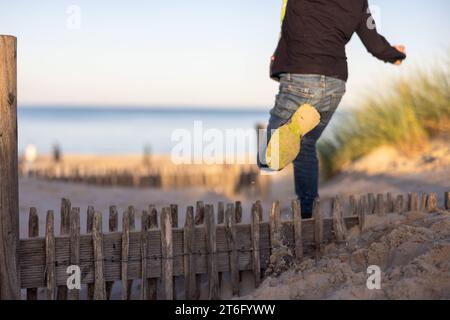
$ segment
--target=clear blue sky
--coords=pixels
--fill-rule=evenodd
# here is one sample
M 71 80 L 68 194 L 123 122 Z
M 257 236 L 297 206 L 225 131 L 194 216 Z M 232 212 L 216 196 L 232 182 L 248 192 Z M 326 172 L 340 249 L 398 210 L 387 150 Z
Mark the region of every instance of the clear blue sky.
M 0 33 L 18 36 L 19 102 L 23 105 L 107 105 L 148 106 L 156 105 L 219 107 L 223 106 L 271 108 L 278 85 L 268 78 L 268 62 L 278 40 L 281 0 L 194 0 L 88 1 L 13 0 L 0 2 Z M 428 66 L 437 58 L 449 52 L 450 18 L 450 0 L 375 0 L 369 2 L 376 7 L 380 30 L 393 44 L 402 43 L 407 46 L 409 59 L 400 69 L 377 61 L 368 54 L 355 35 L 347 49 L 350 68 L 350 75 L 344 105 L 355 106 L 362 93 L 382 89 L 378 84 L 386 85 L 392 77 L 407 74 L 417 65 Z M 81 10 L 80 30 L 70 30 L 65 26 L 69 15 L 66 11 L 69 5 L 77 5 Z

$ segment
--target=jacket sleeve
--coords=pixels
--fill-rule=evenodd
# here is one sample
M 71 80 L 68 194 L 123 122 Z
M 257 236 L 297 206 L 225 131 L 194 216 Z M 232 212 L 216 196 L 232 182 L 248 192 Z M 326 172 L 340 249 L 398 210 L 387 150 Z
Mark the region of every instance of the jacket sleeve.
M 363 12 L 362 13 L 362 18 L 358 26 L 356 31 L 358 35 L 362 41 L 367 50 L 375 57 L 386 62 L 394 63 L 398 60 L 402 60 L 406 58 L 405 54 L 400 52 L 395 48 L 391 46 L 389 42 L 382 36 L 378 33 L 376 28 L 375 23 L 368 6 L 368 1 L 364 0 Z

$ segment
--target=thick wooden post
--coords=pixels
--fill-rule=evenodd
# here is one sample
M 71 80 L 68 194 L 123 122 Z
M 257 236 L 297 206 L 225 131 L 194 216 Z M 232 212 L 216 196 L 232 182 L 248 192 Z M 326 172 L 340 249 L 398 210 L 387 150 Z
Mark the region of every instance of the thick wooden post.
M 0 35 L 0 300 L 7 299 L 11 300 L 16 299 L 20 299 L 20 276 L 18 256 L 19 230 L 18 176 L 17 130 L 17 104 L 16 37 Z

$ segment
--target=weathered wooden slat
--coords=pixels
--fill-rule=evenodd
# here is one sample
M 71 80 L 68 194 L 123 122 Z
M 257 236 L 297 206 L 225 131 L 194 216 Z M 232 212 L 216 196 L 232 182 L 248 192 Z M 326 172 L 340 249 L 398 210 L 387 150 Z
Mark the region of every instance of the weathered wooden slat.
M 316 260 L 318 260 L 321 254 L 323 238 L 323 225 L 321 209 L 320 203 L 320 199 L 316 198 L 313 205 L 313 210 L 314 228 L 314 232 L 315 252 Z
M 55 300 L 56 296 L 55 263 L 55 246 L 54 223 L 54 213 L 51 209 L 47 212 L 46 223 L 45 248 L 46 248 L 46 280 L 47 296 L 47 300 Z
M 224 223 L 225 211 L 224 202 L 220 201 L 219 203 L 218 201 L 218 213 L 217 224 L 222 224 Z
M 281 238 L 281 217 L 280 210 L 279 201 L 276 201 L 272 203 L 272 205 L 271 210 L 269 214 L 270 235 L 271 243 L 271 253 L 273 254 L 278 247 L 280 246 Z
M 202 201 L 197 201 L 196 206 L 195 221 L 195 225 L 202 225 L 204 222 L 204 202 Z
M 66 199 L 67 198 L 62 198 L 61 202 L 60 217 L 60 235 L 62 236 L 69 235 L 70 229 L 70 218 L 71 204 L 70 200 Z M 67 294 L 68 290 L 66 285 L 62 285 L 57 287 L 57 300 L 66 300 L 67 298 Z
M 436 212 L 438 205 L 438 198 L 436 193 L 430 193 L 428 197 L 427 206 L 427 211 L 430 213 Z
M 375 213 L 379 215 L 380 216 L 385 216 L 386 214 L 386 210 L 384 201 L 384 197 L 383 194 L 379 193 L 381 194 L 377 194 L 376 204 L 375 209 Z
M 30 238 L 34 238 L 39 237 L 39 219 L 36 208 L 32 207 L 33 208 L 30 208 L 29 216 L 28 233 L 28 237 Z M 38 296 L 38 288 L 31 288 L 27 289 L 27 300 L 37 300 Z
M 80 208 L 71 208 L 71 211 L 69 217 L 70 231 L 69 229 L 70 239 L 70 264 L 78 266 L 80 265 Z M 69 290 L 68 295 L 69 300 L 78 300 L 79 298 L 80 289 L 72 288 L 74 289 Z
M 174 204 L 171 204 L 170 206 L 171 214 L 172 228 L 178 228 L 178 205 Z M 173 300 L 176 300 L 177 298 L 177 294 L 176 290 L 177 284 L 177 278 L 175 275 L 173 278 Z
M 148 245 L 148 235 L 149 221 L 148 223 L 149 216 L 148 212 L 144 210 L 141 216 L 141 300 L 145 300 L 147 296 L 148 289 L 147 272 L 147 267 Z
M 404 211 L 404 199 L 403 195 L 397 195 L 394 205 L 394 212 L 400 214 L 402 214 Z
M 122 300 L 128 300 L 130 296 L 129 291 L 128 293 L 129 288 L 128 283 L 128 275 L 129 253 L 130 232 L 131 214 L 131 210 L 126 210 L 123 215 L 122 224 L 123 231 L 122 232 L 122 240 L 121 247 L 122 251 L 121 258 L 121 270 L 122 292 Z
M 130 231 L 134 231 L 135 229 L 135 207 L 131 205 L 131 206 L 128 207 L 130 223 L 129 228 L 130 226 Z M 133 280 L 128 280 L 127 289 L 127 300 L 129 300 L 131 299 L 133 283 Z
M 294 228 L 295 250 L 295 255 L 297 262 L 300 262 L 303 258 L 303 250 L 302 229 L 302 228 L 301 205 L 299 200 L 293 200 L 291 204 L 292 208 L 293 218 Z
M 422 193 L 421 198 L 420 209 L 423 213 L 424 212 L 427 210 L 426 205 L 427 207 L 428 195 L 427 193 Z
M 191 300 L 195 298 L 195 269 L 193 251 L 195 237 L 194 228 L 194 218 L 193 207 L 189 206 L 187 209 L 184 230 L 183 235 L 184 239 L 183 243 L 184 261 L 184 269 L 185 291 L 185 300 Z
M 217 258 L 216 229 L 214 210 L 212 205 L 205 205 L 205 217 L 206 225 L 205 223 L 207 239 L 206 237 L 208 256 L 207 254 L 208 266 L 208 282 L 209 292 L 208 296 L 210 300 L 217 300 L 219 297 L 219 283 L 218 279 Z
M 236 213 L 235 208 L 233 204 L 227 204 L 225 216 L 226 226 L 225 230 L 228 247 L 230 251 L 229 258 L 229 269 L 231 273 L 231 280 L 232 292 L 233 296 L 239 296 L 240 291 L 239 278 L 239 265 L 238 260 L 239 258 L 237 248 L 237 240 L 236 217 Z
M 118 228 L 118 214 L 117 207 L 113 205 L 109 207 L 109 221 L 108 225 L 109 229 L 109 232 L 117 232 Z M 111 299 L 113 286 L 114 286 L 114 281 L 107 281 L 105 285 L 106 291 L 106 297 L 109 301 Z
M 157 298 L 157 278 L 150 278 L 148 272 L 147 275 L 149 277 L 147 281 L 148 285 L 147 296 L 147 300 L 156 300 Z M 153 230 L 158 229 L 158 226 L 157 211 L 154 205 L 150 205 L 149 208 L 149 230 Z M 151 241 L 148 239 L 148 243 L 147 256 L 148 254 L 149 256 L 151 247 L 150 246 Z M 158 263 L 157 271 L 161 269 L 161 260 L 159 259 L 155 261 Z M 160 241 L 156 242 L 158 246 L 159 249 L 160 245 Z M 149 239 L 150 235 L 148 235 Z M 147 264 L 150 264 L 150 260 L 149 263 Z M 159 236 L 159 231 L 158 234 Z
M 204 224 L 204 202 L 200 201 L 197 201 L 196 205 L 195 220 L 195 226 L 199 226 Z M 201 274 L 196 274 L 196 280 L 195 299 L 197 300 L 200 298 L 201 294 Z M 196 259 L 195 263 L 196 265 L 199 263 L 200 257 L 196 255 Z
M 94 287 L 95 285 L 94 298 L 96 300 L 105 300 L 106 298 L 105 282 L 104 275 L 104 264 L 103 245 L 102 222 L 102 215 L 100 211 L 96 211 L 94 215 L 93 229 L 93 233 L 92 235 L 93 239 L 94 255 L 94 266 L 95 276 Z
M 162 272 L 163 299 L 168 300 L 172 300 L 173 298 L 173 247 L 172 230 L 171 211 L 169 207 L 162 208 L 161 219 L 161 237 L 162 259 L 162 267 L 161 274 Z
M 409 211 L 418 211 L 419 209 L 419 198 L 418 193 L 414 193 L 409 193 L 408 196 L 408 207 Z
M 46 263 L 45 252 L 45 238 L 21 239 L 19 252 L 21 272 L 22 288 L 46 287 L 44 272 Z M 103 234 L 105 261 L 105 281 L 121 281 L 121 247 L 122 231 Z M 246 249 L 238 254 L 237 265 L 240 271 L 252 271 L 252 249 L 251 228 L 249 224 L 235 225 L 236 233 L 235 239 L 238 247 Z M 82 284 L 94 283 L 93 247 L 91 235 L 80 235 L 80 266 L 82 270 Z M 149 257 L 147 273 L 149 278 L 161 278 L 161 237 L 160 230 L 153 230 L 148 231 L 149 251 Z M 128 279 L 141 279 L 140 260 L 140 243 L 141 231 L 129 233 L 129 258 Z M 57 255 L 57 266 L 56 281 L 58 285 L 66 284 L 65 265 L 70 255 L 70 239 L 66 237 L 55 237 L 55 243 Z M 198 226 L 195 229 L 194 254 L 196 258 L 195 269 L 198 274 L 207 272 L 206 252 L 206 235 L 204 227 Z M 269 223 L 263 221 L 260 225 L 261 263 L 262 270 L 266 268 L 270 253 L 270 244 Z M 304 252 L 305 257 L 315 254 L 311 246 L 314 242 L 314 219 L 302 220 L 302 233 Z M 228 244 L 225 226 L 216 226 L 217 248 L 218 252 L 231 250 Z M 295 243 L 294 234 L 294 226 L 292 221 L 285 221 L 282 228 L 287 245 L 293 247 Z M 174 252 L 183 253 L 183 229 L 173 229 L 173 244 Z M 222 253 L 218 255 L 217 263 L 219 272 L 230 272 L 229 254 Z M 332 226 L 332 219 L 323 218 L 324 242 L 333 241 Z M 358 217 L 344 217 L 348 230 L 358 224 Z M 183 263 L 174 264 L 173 275 L 184 276 Z
M 241 223 L 242 221 L 242 215 L 243 211 L 242 209 L 242 205 L 241 201 L 236 201 L 235 203 L 236 219 L 236 223 Z
M 261 208 L 255 203 L 252 207 L 252 222 L 251 226 L 252 238 L 252 251 L 253 273 L 255 281 L 255 288 L 259 287 L 261 280 L 261 274 L 260 251 L 260 215 L 259 211 Z
M 335 237 L 337 241 L 345 241 L 347 238 L 347 231 L 343 216 L 342 208 L 341 204 L 340 199 L 338 196 L 333 199 L 332 208 L 333 228 Z
M 217 225 L 223 225 L 224 223 L 225 215 L 225 211 L 224 202 L 220 201 L 219 203 L 218 201 L 218 206 L 217 221 Z M 219 288 L 222 288 L 223 280 L 223 276 L 224 276 L 223 272 L 219 272 Z
M 19 199 L 18 176 L 18 154 L 17 147 L 18 143 L 17 126 L 17 40 L 14 36 L 0 35 L 0 191 L 0 299 L 15 300 L 20 299 L 20 273 L 19 258 L 17 254 L 19 247 Z
M 356 216 L 358 208 L 357 209 L 358 203 L 357 205 L 356 197 L 354 195 L 350 195 L 349 198 L 349 213 L 348 215 L 352 216 Z
M 367 197 L 368 201 L 368 214 L 373 214 L 375 209 L 376 203 L 376 199 L 374 194 L 373 193 L 369 193 Z
M 386 212 L 389 213 L 393 213 L 394 207 L 394 199 L 392 193 L 388 192 L 386 198 Z
M 446 210 L 450 210 L 450 192 L 445 192 L 445 197 L 444 201 L 445 207 Z
M 88 206 L 87 212 L 86 229 L 87 234 L 91 234 L 93 230 L 94 215 L 95 211 L 94 207 L 92 206 Z M 88 284 L 87 289 L 87 296 L 88 300 L 92 300 L 94 299 L 94 295 L 95 287 L 93 282 Z
M 361 196 L 358 203 L 358 208 L 357 213 L 360 231 L 360 232 L 364 232 L 365 230 L 366 219 L 365 200 L 364 196 Z

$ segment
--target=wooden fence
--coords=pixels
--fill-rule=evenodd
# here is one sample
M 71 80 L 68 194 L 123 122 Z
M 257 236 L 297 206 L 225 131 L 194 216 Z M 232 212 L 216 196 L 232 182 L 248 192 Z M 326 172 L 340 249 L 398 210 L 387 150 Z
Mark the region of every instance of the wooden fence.
M 209 165 L 205 166 L 191 165 L 174 165 L 170 161 L 156 167 L 151 165 L 146 166 L 142 165 L 131 168 L 103 168 L 98 164 L 90 164 L 90 169 L 83 166 L 60 164 L 47 161 L 43 164 L 34 165 L 33 168 L 27 168 L 26 162 L 19 163 L 19 175 L 54 181 L 71 182 L 91 185 L 104 186 L 136 187 L 145 188 L 149 187 L 170 190 L 191 187 L 202 187 L 211 189 L 231 197 L 244 192 L 263 197 L 267 195 L 269 186 L 269 181 L 266 176 L 260 175 L 256 165 Z
M 184 228 L 178 226 L 178 205 L 163 207 L 160 212 L 152 205 L 141 214 L 141 230 L 135 231 L 135 209 L 131 205 L 122 215 L 122 230 L 118 231 L 119 214 L 115 206 L 110 206 L 109 219 L 109 232 L 104 233 L 102 229 L 102 214 L 89 206 L 86 215 L 86 234 L 80 234 L 80 208 L 72 207 L 69 200 L 62 199 L 60 233 L 57 237 L 54 228 L 54 211 L 47 211 L 45 237 L 39 237 L 38 216 L 35 208 L 30 208 L 29 225 L 29 238 L 20 240 L 18 253 L 20 270 L 21 288 L 27 290 L 27 299 L 37 299 L 37 288 L 45 288 L 46 299 L 79 299 L 80 290 L 67 290 L 66 281 L 69 276 L 66 272 L 67 266 L 76 265 L 81 268 L 81 282 L 87 285 L 87 299 L 110 299 L 114 282 L 120 282 L 122 299 L 131 299 L 132 281 L 140 282 L 140 299 L 198 299 L 200 295 L 200 276 L 206 274 L 208 285 L 207 299 L 218 299 L 224 274 L 229 273 L 233 295 L 238 297 L 240 290 L 240 272 L 252 271 L 256 288 L 259 285 L 266 269 L 270 266 L 270 256 L 283 245 L 291 249 L 294 260 L 300 261 L 306 256 L 319 257 L 323 245 L 334 241 L 345 242 L 348 229 L 357 226 L 363 230 L 367 214 L 385 215 L 389 212 L 400 213 L 419 210 L 433 212 L 437 210 L 437 195 L 410 193 L 406 198 L 401 194 L 395 198 L 390 194 L 370 194 L 357 198 L 352 196 L 345 202 L 340 196 L 332 200 L 332 217 L 323 217 L 319 198 L 315 200 L 313 218 L 302 220 L 299 200 L 291 201 L 291 220 L 282 221 L 279 202 L 274 202 L 269 212 L 269 222 L 263 221 L 263 209 L 259 201 L 252 205 L 250 224 L 242 224 L 242 206 L 240 202 L 225 204 L 221 202 L 215 206 L 198 201 L 195 208 L 189 205 L 186 210 Z M 184 285 L 184 293 L 175 291 L 175 284 Z M 446 193 L 446 207 L 450 207 L 450 195 Z

